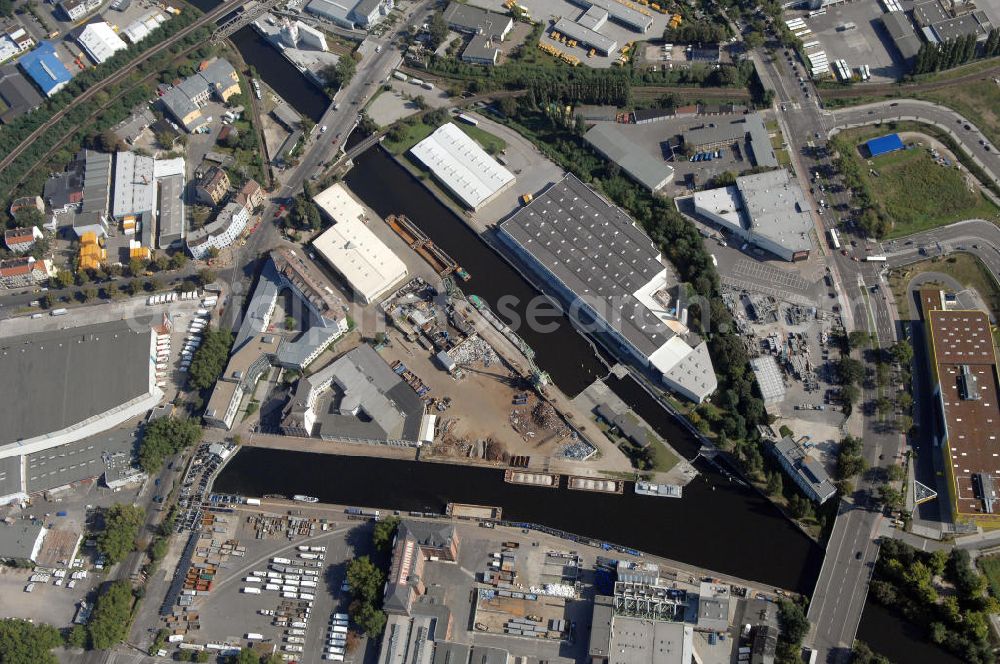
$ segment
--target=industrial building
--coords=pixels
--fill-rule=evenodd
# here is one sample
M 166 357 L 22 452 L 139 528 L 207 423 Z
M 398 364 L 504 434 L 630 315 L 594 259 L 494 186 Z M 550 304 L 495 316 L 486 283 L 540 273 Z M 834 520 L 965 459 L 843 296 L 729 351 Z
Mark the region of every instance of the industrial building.
M 594 600 L 594 609 L 591 625 L 588 655 L 590 664 L 691 664 L 694 654 L 694 630 L 692 625 L 682 622 L 662 620 L 615 613 L 613 598 L 598 594 Z
M 155 209 L 156 195 L 156 185 L 154 177 L 154 158 L 137 154 L 137 153 L 120 151 L 115 154 L 112 206 L 112 215 L 119 220 L 129 215 L 139 215 L 150 212 Z
M 205 410 L 204 419 L 207 425 L 227 429 L 231 428 L 243 396 L 251 391 L 264 370 L 272 364 L 301 371 L 335 340 L 348 331 L 347 305 L 335 292 L 328 281 L 317 268 L 292 249 L 282 248 L 271 252 L 253 291 L 240 327 L 235 337 L 229 361 L 223 375 L 216 384 Z M 279 331 L 269 332 L 269 326 L 279 293 L 285 289 L 289 290 L 308 315 L 308 325 L 305 331 L 286 338 Z
M 997 438 L 1000 434 L 1000 384 L 998 380 L 998 366 L 989 315 L 983 311 L 962 309 L 953 298 L 938 290 L 926 289 L 920 291 L 921 309 L 928 340 L 933 390 L 939 424 L 934 433 L 935 445 L 942 449 L 951 497 L 950 506 L 954 517 L 989 517 L 994 514 L 997 497 L 995 482 L 1000 475 L 1000 443 Z
M 461 61 L 471 64 L 475 64 L 487 66 L 495 66 L 499 60 L 500 50 L 497 45 L 499 43 L 494 37 L 484 34 L 480 34 L 472 37 L 460 56 Z
M 434 176 L 437 180 L 461 201 L 468 208 L 476 210 L 484 206 L 514 183 L 516 177 L 481 148 L 473 139 L 454 123 L 447 122 L 410 150 L 411 155 L 421 162 Z
M 161 249 L 176 248 L 182 245 L 186 237 L 186 231 L 184 197 L 185 184 L 183 175 L 171 175 L 159 179 L 157 212 L 158 226 L 158 236 L 157 247 Z
M 142 133 L 156 122 L 156 116 L 147 108 L 142 108 L 123 120 L 112 128 L 112 131 L 118 139 L 131 145 Z
M 927 42 L 940 43 L 957 39 L 971 34 L 976 36 L 977 41 L 984 41 L 994 27 L 984 11 L 974 9 L 974 3 L 946 3 L 939 0 L 924 0 L 913 5 L 913 19 L 922 32 Z
M 434 415 L 424 415 L 424 404 L 409 385 L 391 369 L 371 346 L 362 344 L 313 374 L 300 378 L 293 394 L 283 413 L 281 429 L 285 435 L 314 436 L 329 440 L 408 446 L 418 446 L 422 420 Z
M 122 32 L 131 43 L 135 44 L 144 39 L 169 19 L 164 13 L 157 9 L 152 9 L 144 14 L 124 28 Z
M 586 10 L 590 10 L 593 6 L 608 13 L 608 20 L 616 22 L 634 31 L 645 34 L 652 26 L 653 22 L 652 17 L 647 10 L 642 9 L 631 3 L 627 5 L 615 0 L 569 0 L 574 4 L 579 6 Z
M 490 11 L 473 5 L 454 2 L 450 2 L 448 6 L 443 13 L 443 17 L 449 28 L 459 33 L 467 35 L 484 34 L 494 36 L 498 41 L 502 41 L 513 27 L 514 23 L 513 18 L 508 15 Z
M 607 159 L 617 164 L 627 175 L 653 193 L 658 191 L 671 182 L 674 172 L 672 167 L 664 161 L 651 155 L 640 146 L 636 145 L 628 136 L 628 125 L 611 122 L 602 122 L 594 125 L 584 136 L 586 142 Z
M 43 542 L 47 533 L 47 529 L 39 523 L 34 521 L 20 520 L 12 524 L 0 523 L 0 561 L 18 563 L 35 562 L 41 551 Z
M 73 76 L 60 59 L 54 47 L 51 42 L 45 41 L 32 51 L 23 55 L 17 63 L 30 80 L 38 87 L 45 96 L 52 97 L 66 86 Z
M 202 65 L 197 73 L 193 74 L 165 92 L 160 99 L 162 105 L 188 132 L 192 132 L 206 124 L 207 118 L 201 113 L 201 109 L 213 96 L 223 102 L 240 93 L 239 76 L 228 60 L 217 58 Z
M 342 277 L 360 300 L 366 304 L 373 302 L 389 292 L 407 276 L 407 269 L 402 260 L 367 227 L 365 211 L 341 184 L 337 183 L 315 196 L 312 201 L 334 222 L 333 226 L 313 241 L 313 246 L 318 254 Z
M 672 268 L 666 264 L 652 241 L 627 214 L 569 173 L 561 181 L 551 186 L 499 226 L 499 239 L 547 289 L 553 290 L 578 324 L 597 333 L 617 354 L 658 376 L 668 388 L 699 404 L 718 388 L 706 342 L 687 329 L 686 289 L 676 281 Z
M 130 319 L 93 325 L 40 332 L 0 339 L 0 344 L 7 352 L 0 352 L 0 374 L 7 376 L 18 376 L 18 388 L 0 402 L 0 420 L 6 424 L 0 434 L 0 458 L 29 454 L 88 437 L 114 427 L 150 409 L 162 399 L 164 393 L 155 385 L 155 336 L 150 328 Z M 55 399 L 51 390 L 57 385 L 61 396 Z
M 713 118 L 703 126 L 685 132 L 682 138 L 685 147 L 694 152 L 713 150 L 730 146 L 735 143 L 739 143 L 741 148 L 745 146 L 744 152 L 750 157 L 754 166 L 765 168 L 777 168 L 779 165 L 771 144 L 771 140 L 762 118 L 759 113 L 749 113 L 737 119 Z
M 350 29 L 369 29 L 379 22 L 390 13 L 394 6 L 393 0 L 310 0 L 305 7 L 306 11 L 333 22 L 338 25 Z
M 911 62 L 919 52 L 921 41 L 917 35 L 909 19 L 903 11 L 891 11 L 882 15 L 881 20 L 903 61 L 907 63 Z
M 785 169 L 738 177 L 735 185 L 696 192 L 693 197 L 695 212 L 744 241 L 755 245 L 787 261 L 806 260 L 812 247 L 809 235 L 814 228 L 811 213 L 811 206 L 799 187 L 789 176 Z
M 566 18 L 561 18 L 557 20 L 552 29 L 556 32 L 578 42 L 582 47 L 594 49 L 599 55 L 611 57 L 618 48 L 618 44 L 616 40 L 606 36 L 598 31 L 599 27 L 605 23 L 607 18 L 607 11 L 593 7 L 583 14 L 577 22 Z M 594 16 L 599 13 L 599 17 Z
M 18 69 L 15 63 L 0 67 L 0 109 L 0 123 L 8 124 L 18 117 L 37 108 L 44 99 Z
M 866 149 L 870 157 L 874 158 L 892 152 L 905 149 L 903 142 L 898 134 L 894 133 L 868 140 L 865 144 Z
M 100 65 L 109 59 L 117 52 L 127 49 L 128 45 L 118 35 L 106 21 L 95 21 L 84 26 L 76 36 L 76 41 L 87 55 L 95 64 Z
M 804 447 L 797 443 L 790 437 L 785 437 L 775 442 L 770 448 L 785 472 L 795 483 L 806 496 L 819 504 L 823 504 L 827 500 L 836 495 L 837 490 L 820 462 L 808 455 Z
M 219 212 L 214 220 L 201 228 L 195 230 L 188 234 L 186 240 L 187 249 L 195 259 L 203 260 L 209 257 L 214 251 L 219 251 L 231 245 L 245 230 L 250 217 L 250 211 L 238 202 L 233 201 L 229 203 Z
M 775 357 L 771 355 L 764 355 L 750 359 L 750 364 L 755 376 L 763 400 L 766 405 L 781 403 L 785 399 L 786 392 L 783 377 Z

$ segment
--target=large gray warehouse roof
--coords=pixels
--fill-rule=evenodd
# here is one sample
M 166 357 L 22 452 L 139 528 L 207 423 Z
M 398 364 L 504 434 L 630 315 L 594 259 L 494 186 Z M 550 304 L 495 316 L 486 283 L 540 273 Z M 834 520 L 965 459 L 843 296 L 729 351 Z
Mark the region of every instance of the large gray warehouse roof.
M 113 409 L 150 391 L 150 363 L 151 328 L 126 320 L 68 329 L 49 331 L 0 339 L 0 374 L 12 385 L 17 384 L 0 403 L 0 420 L 4 425 L 0 431 L 0 446 L 63 429 Z
M 609 159 L 615 162 L 632 178 L 654 193 L 668 183 L 673 178 L 673 168 L 662 160 L 654 157 L 626 137 L 629 126 L 616 123 L 598 123 L 588 131 L 584 138 L 592 146 Z
M 77 441 L 28 455 L 26 461 L 26 471 L 27 493 L 31 494 L 52 489 L 86 479 L 99 476 L 104 470 L 103 455 L 124 452 L 131 453 L 136 443 L 134 427 L 122 427 Z
M 886 29 L 903 58 L 907 60 L 916 56 L 919 50 L 921 42 L 905 13 L 900 10 L 883 14 L 881 18 Z
M 573 175 L 567 175 L 502 224 L 501 228 L 579 297 L 583 297 L 596 307 L 611 307 L 620 302 L 620 310 L 605 311 L 606 320 L 623 334 L 635 347 L 648 356 L 675 335 L 659 318 L 649 312 L 633 294 L 665 269 L 653 242 L 620 208 L 613 206 Z
M 0 522 L 0 559 L 6 558 L 17 559 L 32 559 L 35 553 L 34 548 L 40 534 L 45 531 L 44 526 L 33 524 L 25 519 L 10 525 Z

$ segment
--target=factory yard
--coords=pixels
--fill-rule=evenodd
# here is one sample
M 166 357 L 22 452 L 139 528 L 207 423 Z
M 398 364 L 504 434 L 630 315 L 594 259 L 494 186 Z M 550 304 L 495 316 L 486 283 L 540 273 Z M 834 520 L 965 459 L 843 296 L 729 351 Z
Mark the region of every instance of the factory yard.
M 894 82 L 908 72 L 880 19 L 885 12 L 882 3 L 847 2 L 824 7 L 825 14 L 810 18 L 807 11 L 796 10 L 786 12 L 783 16 L 786 21 L 801 18 L 812 33 L 800 37 L 805 44 L 818 41 L 819 45 L 805 50 L 808 57 L 824 51 L 830 64 L 843 58 L 854 74 L 863 65 L 869 65 L 871 76 L 870 83 L 881 83 Z M 858 87 L 858 94 L 864 94 L 862 85 Z

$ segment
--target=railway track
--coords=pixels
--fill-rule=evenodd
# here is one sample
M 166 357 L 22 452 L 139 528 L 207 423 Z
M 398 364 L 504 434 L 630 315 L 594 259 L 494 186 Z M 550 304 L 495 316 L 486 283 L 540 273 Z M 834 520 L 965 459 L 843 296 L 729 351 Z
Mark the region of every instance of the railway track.
M 888 84 L 857 87 L 850 87 L 839 89 L 817 89 L 821 99 L 833 99 L 859 97 L 906 97 L 915 92 L 931 91 L 953 87 L 972 81 L 987 80 L 1000 76 L 1000 65 L 990 68 L 950 78 L 920 83 Z
M 242 5 L 245 0 L 227 0 L 174 35 L 140 54 L 118 71 L 96 83 L 71 101 L 62 109 L 54 114 L 50 119 L 27 136 L 11 152 L 0 159 L 0 171 L 6 169 L 37 140 L 60 121 L 73 109 L 89 100 L 106 87 L 119 83 L 127 79 L 138 65 L 169 48 L 175 43 L 200 28 Z

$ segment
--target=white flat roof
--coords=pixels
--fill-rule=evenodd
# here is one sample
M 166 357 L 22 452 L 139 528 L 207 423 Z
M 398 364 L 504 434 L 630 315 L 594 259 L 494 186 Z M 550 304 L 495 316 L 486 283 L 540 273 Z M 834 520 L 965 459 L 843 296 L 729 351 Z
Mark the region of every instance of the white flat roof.
M 411 149 L 411 153 L 418 159 L 450 190 L 469 208 L 476 209 L 514 181 L 515 177 L 488 154 L 460 128 L 450 122 L 443 125 Z
M 402 260 L 367 227 L 362 207 L 339 182 L 313 197 L 313 202 L 334 221 L 334 225 L 313 241 L 314 248 L 333 268 L 337 270 L 361 298 L 370 303 L 407 276 L 407 269 Z
M 107 22 L 98 22 L 87 25 L 77 39 L 81 46 L 93 60 L 99 64 L 107 60 L 117 51 L 126 49 L 127 45 L 114 31 Z
M 185 176 L 185 161 L 183 157 L 176 157 L 167 159 L 155 159 L 153 166 L 153 178 L 158 179 L 175 175 Z

